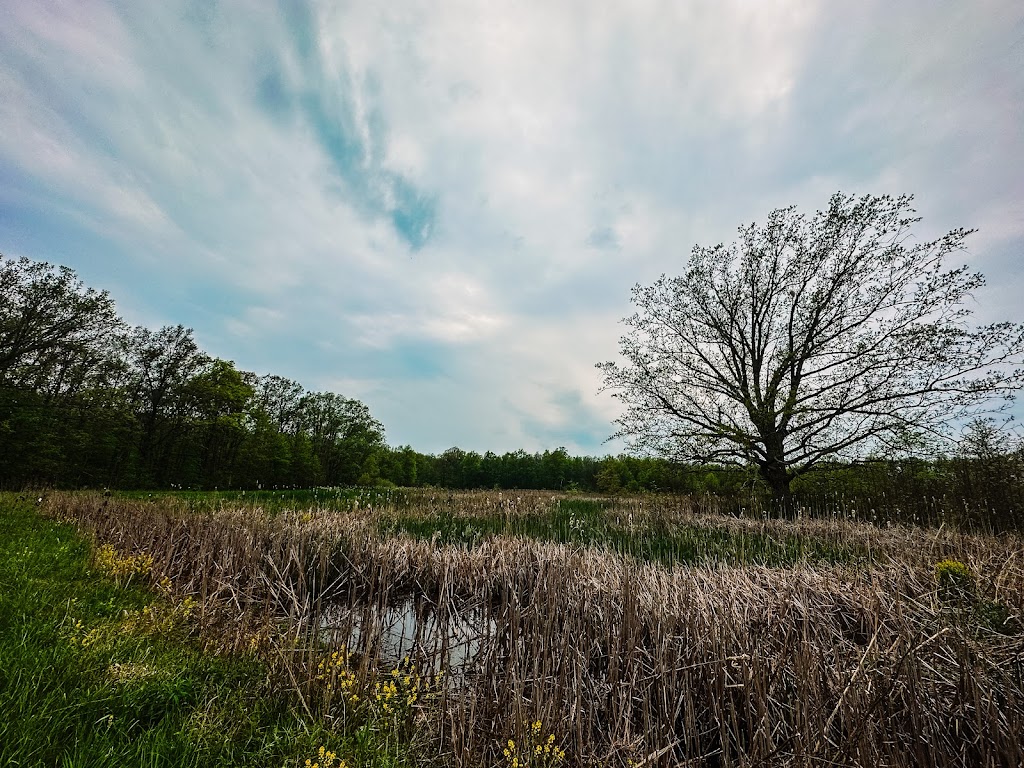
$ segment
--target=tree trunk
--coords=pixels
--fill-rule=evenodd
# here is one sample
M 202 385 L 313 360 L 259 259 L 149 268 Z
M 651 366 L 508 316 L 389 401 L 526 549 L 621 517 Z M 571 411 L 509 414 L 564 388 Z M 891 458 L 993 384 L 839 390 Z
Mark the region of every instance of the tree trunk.
M 795 505 L 791 489 L 792 475 L 784 464 L 776 462 L 761 464 L 759 470 L 762 478 L 768 486 L 771 492 L 771 503 L 774 510 L 780 517 L 792 517 L 795 511 Z

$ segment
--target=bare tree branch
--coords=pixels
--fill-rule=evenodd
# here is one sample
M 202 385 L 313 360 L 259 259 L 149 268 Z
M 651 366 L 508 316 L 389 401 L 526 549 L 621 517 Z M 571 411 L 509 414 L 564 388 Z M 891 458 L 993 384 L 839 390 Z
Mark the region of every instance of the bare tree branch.
M 754 464 L 777 496 L 788 496 L 790 480 L 829 457 L 858 458 L 911 434 L 947 435 L 950 423 L 991 410 L 1000 399 L 1008 401 L 1024 382 L 1024 324 L 1002 323 L 972 328 L 967 301 L 985 280 L 965 267 L 944 269 L 946 259 L 961 249 L 970 231 L 958 228 L 933 241 L 917 242 L 912 235 L 917 219 L 910 196 L 850 196 L 836 193 L 825 211 L 808 218 L 791 207 L 773 211 L 764 225 L 742 226 L 735 244 L 694 248 L 685 273 L 632 289 L 637 313 L 624 321 L 630 330 L 619 342 L 624 363 L 603 362 L 604 386 L 626 405 L 615 433 L 636 450 L 651 451 L 687 460 Z

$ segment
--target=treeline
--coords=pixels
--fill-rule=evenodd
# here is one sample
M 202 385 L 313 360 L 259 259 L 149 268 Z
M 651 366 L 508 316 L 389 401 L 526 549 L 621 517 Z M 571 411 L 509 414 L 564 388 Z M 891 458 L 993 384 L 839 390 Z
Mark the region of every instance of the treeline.
M 0 257 L 0 484 L 9 488 L 30 484 L 69 487 L 171 488 L 284 488 L 323 485 L 431 485 L 455 489 L 483 488 L 570 489 L 608 492 L 658 490 L 694 491 L 719 488 L 723 482 L 713 473 L 682 468 L 660 459 L 628 457 L 572 457 L 562 448 L 541 453 L 480 454 L 452 448 L 438 456 L 386 445 L 384 427 L 361 401 L 328 392 L 307 392 L 301 384 L 279 375 L 256 375 L 201 350 L 189 329 L 179 325 L 156 329 L 129 326 L 118 314 L 111 295 L 84 285 L 72 270 L 26 259 Z
M 718 507 L 731 504 L 741 513 L 757 505 L 767 492 L 754 472 L 738 468 L 686 466 L 659 458 L 629 456 L 579 457 L 562 448 L 540 452 L 479 453 L 452 448 L 436 456 L 386 444 L 384 427 L 361 401 L 330 392 L 309 392 L 299 383 L 277 375 L 258 375 L 201 351 L 190 330 L 179 325 L 154 330 L 126 325 L 107 292 L 86 287 L 69 268 L 0 256 L 0 488 L 40 485 L 64 487 L 274 489 L 319 486 L 432 486 L 451 489 L 543 489 L 591 492 L 670 492 L 716 496 Z M 1019 440 L 1011 444 L 992 422 L 977 422 L 969 428 L 958 452 L 946 458 L 889 460 L 827 466 L 794 482 L 794 497 L 803 508 L 822 513 L 841 508 L 866 519 L 936 522 L 967 519 L 995 528 L 1024 528 L 1024 448 Z
M 670 490 L 688 492 L 719 489 L 723 482 L 715 473 L 678 467 L 664 460 L 632 457 L 572 457 L 562 448 L 541 453 L 480 454 L 453 448 L 439 455 L 419 453 L 408 446 L 393 448 L 386 445 L 384 427 L 361 401 L 330 392 L 307 392 L 301 384 L 279 375 L 258 375 L 203 352 L 189 329 L 179 325 L 156 329 L 129 326 L 118 314 L 110 294 L 85 286 L 70 268 L 0 255 L 0 485 L 11 489 L 26 486 L 150 488 L 282 488 L 353 485 L 436 486 L 455 489 L 504 488 L 580 490 L 608 492 Z
M 417 453 L 408 446 L 383 452 L 375 456 L 373 468 L 383 482 L 403 486 L 427 485 L 452 489 L 544 489 L 570 491 L 575 490 L 605 493 L 659 491 L 686 493 L 737 491 L 750 481 L 750 474 L 723 469 L 682 465 L 658 458 L 623 455 L 602 457 L 572 456 L 563 448 L 532 453 L 520 450 L 499 455 L 493 452 L 480 453 L 453 447 L 438 455 Z
M 342 485 L 374 480 L 362 475 L 369 458 L 385 448 L 383 428 L 362 402 L 330 392 L 308 392 L 296 382 L 274 375 L 260 375 L 236 369 L 233 362 L 207 355 L 196 343 L 192 331 L 179 325 L 153 329 L 129 326 L 118 314 L 109 293 L 85 286 L 70 269 L 25 259 L 0 257 L 0 485 L 11 487 L 40 484 L 68 487 L 258 487 L 262 485 Z

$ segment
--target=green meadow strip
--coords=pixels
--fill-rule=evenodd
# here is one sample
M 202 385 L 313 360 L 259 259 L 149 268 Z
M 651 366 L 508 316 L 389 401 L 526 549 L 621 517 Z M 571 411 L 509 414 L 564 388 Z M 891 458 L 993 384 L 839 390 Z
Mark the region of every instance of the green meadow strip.
M 276 687 L 263 664 L 252 656 L 219 657 L 201 651 L 190 614 L 195 603 L 155 591 L 145 573 L 152 560 L 103 548 L 96 552 L 72 527 L 39 516 L 33 500 L 0 493 L 0 765 L 85 767 L 90 766 L 303 766 L 317 764 L 322 768 L 409 765 L 405 747 L 389 743 L 387 750 L 371 729 L 355 733 L 334 732 L 323 720 L 306 716 L 290 694 Z
M 822 536 L 771 533 L 754 530 L 735 530 L 715 524 L 678 523 L 629 528 L 617 523 L 608 512 L 606 502 L 579 499 L 560 499 L 550 513 L 515 515 L 461 515 L 444 512 L 432 516 L 396 515 L 382 519 L 379 525 L 382 535 L 401 533 L 440 544 L 460 544 L 472 546 L 489 537 L 500 536 L 528 538 L 602 548 L 643 560 L 668 565 L 717 564 L 779 567 L 803 562 L 836 564 L 865 562 L 871 557 L 866 548 L 850 542 L 834 541 Z
M 269 490 L 225 490 L 203 491 L 199 490 L 127 491 L 118 491 L 112 494 L 115 498 L 142 503 L 165 504 L 168 499 L 175 500 L 191 511 L 206 512 L 242 505 L 257 507 L 269 513 L 281 513 L 287 511 L 314 509 L 345 511 L 384 504 L 391 506 L 404 506 L 408 504 L 407 493 L 402 489 L 390 489 L 339 487 L 323 487 L 325 488 Z

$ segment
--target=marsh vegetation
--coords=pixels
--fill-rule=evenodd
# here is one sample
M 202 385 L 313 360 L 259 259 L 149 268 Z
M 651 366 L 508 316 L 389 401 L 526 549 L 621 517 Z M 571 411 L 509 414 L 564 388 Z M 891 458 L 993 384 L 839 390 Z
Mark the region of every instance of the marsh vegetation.
M 276 686 L 293 696 L 296 709 L 342 732 L 387 720 L 424 763 L 462 765 L 782 765 L 1013 765 L 1024 760 L 1019 734 L 1024 730 L 1024 542 L 1017 534 L 967 534 L 956 529 L 871 524 L 843 518 L 781 520 L 728 514 L 685 496 L 593 497 L 577 494 L 406 491 L 318 493 L 316 499 L 174 496 L 147 498 L 51 493 L 41 505 L 46 514 L 71 523 L 122 556 L 152 557 L 149 580 L 174 584 L 175 600 L 191 599 L 196 631 L 208 653 L 259 658 Z

